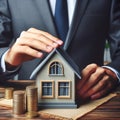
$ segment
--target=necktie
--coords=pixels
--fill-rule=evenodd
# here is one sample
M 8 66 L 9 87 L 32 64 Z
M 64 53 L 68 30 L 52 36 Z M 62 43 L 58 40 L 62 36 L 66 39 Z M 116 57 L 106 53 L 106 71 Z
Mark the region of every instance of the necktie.
M 58 32 L 60 39 L 63 39 L 61 40 L 65 41 L 68 30 L 68 11 L 67 4 L 67 0 L 56 0 L 55 16 L 55 21 Z

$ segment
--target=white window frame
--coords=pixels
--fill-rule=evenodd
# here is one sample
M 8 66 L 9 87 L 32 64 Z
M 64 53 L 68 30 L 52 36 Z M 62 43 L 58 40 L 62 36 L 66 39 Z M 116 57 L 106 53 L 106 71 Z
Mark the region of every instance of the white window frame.
M 47 99 L 56 97 L 54 95 L 55 86 L 54 83 L 54 80 L 41 80 L 40 83 L 40 98 L 46 98 Z M 43 95 L 43 93 L 42 95 L 43 91 L 42 87 L 43 89 L 42 83 L 48 83 L 48 82 L 52 83 L 52 86 L 50 86 L 51 88 L 52 90 L 52 95 Z M 50 87 L 48 86 L 45 87 Z
M 57 98 L 67 99 L 65 98 L 70 99 L 71 97 L 71 91 L 70 93 L 71 89 L 71 81 L 69 80 L 58 80 L 57 85 Z M 68 95 L 65 96 L 63 95 L 60 96 L 59 93 L 59 83 L 63 83 L 61 82 L 68 82 L 70 84 L 66 87 L 68 87 Z M 63 87 L 65 87 L 64 85 Z
M 56 60 L 55 60 L 51 62 L 48 67 L 48 75 L 51 76 L 63 76 L 64 74 L 64 69 L 63 65 L 60 61 Z M 51 74 L 50 69 L 51 71 L 51 64 L 53 64 L 54 63 L 59 63 L 61 71 L 61 74 L 57 74 L 57 72 L 54 73 L 56 74 Z M 57 64 L 56 65 L 57 67 Z

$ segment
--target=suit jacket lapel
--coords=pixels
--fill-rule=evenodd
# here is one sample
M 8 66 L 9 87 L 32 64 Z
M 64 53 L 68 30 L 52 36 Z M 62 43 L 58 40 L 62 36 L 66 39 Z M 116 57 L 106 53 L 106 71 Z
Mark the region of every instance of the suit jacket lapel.
M 65 51 L 68 47 L 76 32 L 77 28 L 80 23 L 83 16 L 88 5 L 88 1 L 90 0 L 77 0 L 76 6 L 75 9 L 72 23 L 67 36 L 66 41 L 64 45 L 64 49 Z
M 47 32 L 51 33 L 52 35 L 57 36 L 57 32 L 56 31 L 53 19 L 53 15 L 52 15 L 48 0 L 36 0 L 34 1 L 36 8 L 37 6 L 38 11 L 40 14 L 40 19 L 44 19 L 43 20 L 45 24 L 44 24 L 46 27 Z M 35 65 L 31 67 L 33 68 L 29 70 L 29 74 L 28 76 L 26 75 L 27 76 L 26 79 L 29 75 L 30 76 L 30 75 L 37 65 L 40 64 L 41 61 L 46 57 L 47 53 L 44 53 L 44 57 L 41 59 L 35 59 L 34 62 L 33 60 L 31 64 Z M 21 79 L 20 77 L 19 79 Z
M 38 10 L 39 13 L 40 11 L 40 15 L 45 23 L 45 24 L 47 28 L 48 32 L 55 36 L 57 36 L 57 33 L 55 27 L 52 13 L 50 7 L 48 0 L 36 0 L 36 4 L 38 7 L 39 12 Z

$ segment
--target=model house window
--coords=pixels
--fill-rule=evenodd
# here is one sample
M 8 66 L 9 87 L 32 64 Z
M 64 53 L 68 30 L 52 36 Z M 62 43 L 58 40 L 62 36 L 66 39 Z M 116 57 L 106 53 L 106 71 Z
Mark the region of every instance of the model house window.
M 58 98 L 70 98 L 70 81 L 58 81 Z
M 49 75 L 63 75 L 63 65 L 61 63 L 57 62 L 52 62 L 49 67 Z
M 54 90 L 53 92 L 54 88 L 54 82 L 52 81 L 41 81 L 41 98 L 53 98 L 54 96 Z

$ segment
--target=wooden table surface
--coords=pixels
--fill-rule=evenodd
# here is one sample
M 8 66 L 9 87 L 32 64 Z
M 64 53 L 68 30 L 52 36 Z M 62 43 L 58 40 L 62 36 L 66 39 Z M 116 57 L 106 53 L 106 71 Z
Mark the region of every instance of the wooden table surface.
M 105 103 L 102 105 L 98 107 L 98 108 L 87 114 L 78 120 L 120 120 L 120 91 L 119 93 L 120 89 L 119 91 L 120 88 L 118 88 L 117 91 L 117 96 L 113 98 L 106 103 Z M 14 117 L 12 114 L 12 110 L 11 109 L 6 107 L 0 106 L 0 120 L 26 120 L 26 119 L 24 116 L 22 119 L 18 117 Z M 2 86 L 16 86 L 17 89 L 21 88 L 23 89 L 28 85 L 34 84 L 35 83 L 31 81 L 27 82 L 25 81 L 21 83 L 22 82 L 11 82 L 11 80 L 8 84 L 4 83 L 6 84 L 2 84 Z M 59 120 L 57 119 L 53 119 L 41 118 L 39 115 L 39 117 L 32 119 L 29 120 Z M 1 88 L 1 84 L 0 82 L 0 86 Z M 62 119 L 65 120 L 67 119 Z M 24 82 L 24 86 L 23 84 Z

